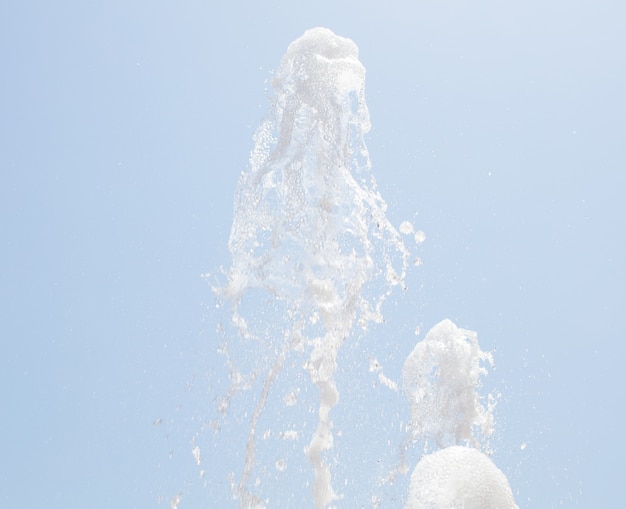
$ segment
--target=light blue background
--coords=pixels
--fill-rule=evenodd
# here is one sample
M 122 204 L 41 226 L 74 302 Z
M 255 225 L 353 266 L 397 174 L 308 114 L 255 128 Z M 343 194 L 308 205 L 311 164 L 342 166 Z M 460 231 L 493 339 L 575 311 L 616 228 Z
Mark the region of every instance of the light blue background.
M 445 317 L 478 332 L 482 348 L 495 350 L 496 370 L 489 379 L 504 395 L 498 407 L 494 460 L 507 473 L 520 507 L 619 507 L 626 450 L 623 438 L 623 321 L 626 293 L 624 229 L 625 225 L 626 8 L 620 1 L 438 1 L 209 2 L 137 1 L 83 2 L 4 2 L 0 8 L 0 323 L 1 355 L 0 501 L 4 507 L 124 508 L 169 507 L 170 498 L 183 491 L 182 507 L 218 507 L 208 494 L 221 490 L 222 473 L 207 472 L 211 490 L 199 488 L 190 442 L 201 426 L 198 416 L 212 403 L 209 388 L 217 343 L 210 286 L 199 276 L 228 264 L 227 243 L 237 176 L 246 166 L 253 132 L 267 111 L 266 81 L 290 42 L 315 25 L 355 40 L 367 72 L 366 90 L 373 128 L 367 139 L 376 178 L 394 224 L 409 219 L 428 236 L 419 253 L 426 263 L 411 273 L 410 290 L 402 304 L 389 304 L 390 341 L 406 341 L 402 348 L 410 351 L 416 324 L 426 329 Z

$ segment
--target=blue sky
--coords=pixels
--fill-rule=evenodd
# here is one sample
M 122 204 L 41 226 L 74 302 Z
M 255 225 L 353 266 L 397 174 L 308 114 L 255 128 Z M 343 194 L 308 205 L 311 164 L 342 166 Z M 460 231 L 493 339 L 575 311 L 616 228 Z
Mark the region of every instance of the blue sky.
M 616 2 L 531 2 L 516 4 L 492 1 L 344 2 L 118 2 L 96 3 L 24 1 L 0 6 L 0 220 L 2 225 L 0 335 L 4 349 L 0 395 L 3 409 L 0 499 L 8 507 L 168 507 L 171 496 L 184 491 L 182 507 L 214 507 L 222 476 L 209 489 L 199 486 L 190 444 L 211 401 L 211 374 L 219 368 L 213 294 L 201 275 L 228 264 L 227 242 L 237 177 L 247 164 L 253 133 L 267 112 L 266 82 L 290 42 L 315 25 L 355 40 L 367 71 L 366 94 L 373 127 L 367 139 L 374 173 L 394 224 L 407 219 L 427 234 L 419 253 L 426 263 L 409 275 L 409 292 L 388 301 L 389 332 L 383 344 L 400 357 L 414 346 L 416 325 L 427 329 L 445 317 L 477 332 L 483 350 L 494 350 L 496 369 L 487 382 L 503 394 L 497 412 L 494 461 L 507 474 L 520 507 L 600 507 L 620 504 L 618 485 L 626 451 L 621 439 L 622 369 L 621 316 L 626 295 L 624 228 L 626 81 L 624 6 Z

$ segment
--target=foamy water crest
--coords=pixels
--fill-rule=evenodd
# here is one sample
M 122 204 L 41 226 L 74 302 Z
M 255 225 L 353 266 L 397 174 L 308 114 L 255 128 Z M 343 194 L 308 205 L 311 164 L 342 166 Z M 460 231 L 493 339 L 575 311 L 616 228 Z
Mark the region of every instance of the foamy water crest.
M 397 231 L 386 216 L 386 205 L 376 186 L 363 136 L 371 129 L 364 88 L 365 71 L 354 43 L 323 28 L 311 29 L 289 46 L 274 76 L 271 113 L 257 131 L 248 169 L 240 175 L 229 245 L 232 261 L 225 284 L 216 290 L 230 317 L 223 325 L 221 351 L 228 374 L 228 387 L 217 401 L 219 417 L 212 425 L 215 441 L 230 444 L 222 465 L 234 500 L 241 507 L 296 507 L 306 500 L 316 508 L 350 505 L 334 477 L 337 458 L 332 412 L 341 399 L 336 380 L 341 349 L 358 334 L 383 321 L 382 305 L 395 286 L 404 286 L 409 254 L 401 235 L 414 234 L 416 243 L 425 238 L 405 221 Z M 492 426 L 490 402 L 485 407 L 476 393 L 480 377 L 493 359 L 479 348 L 475 336 L 446 321 L 410 354 L 403 369 L 403 387 L 411 408 L 411 420 L 405 440 L 388 446 L 397 452 L 397 466 L 386 474 L 389 480 L 407 474 L 402 452 L 416 442 L 434 441 L 434 447 L 462 444 L 480 449 Z M 412 480 L 410 495 L 389 505 L 377 495 L 376 487 L 362 486 L 363 491 L 371 490 L 372 506 L 452 507 L 431 503 Z M 387 377 L 376 359 L 370 359 L 369 372 L 377 374 L 382 389 L 398 394 L 398 383 Z M 346 487 L 350 481 L 347 477 L 340 482 Z M 195 444 L 194 457 L 201 458 Z
M 426 448 L 432 447 L 439 448 L 455 445 L 468 445 L 489 450 L 489 438 L 493 432 L 493 410 L 496 398 L 489 394 L 484 405 L 476 389 L 480 384 L 480 377 L 487 374 L 486 365 L 493 366 L 493 356 L 481 350 L 475 332 L 458 328 L 449 320 L 444 320 L 430 330 L 423 341 L 419 342 L 406 360 L 403 369 L 403 386 L 411 408 L 411 426 L 416 438 L 424 441 Z

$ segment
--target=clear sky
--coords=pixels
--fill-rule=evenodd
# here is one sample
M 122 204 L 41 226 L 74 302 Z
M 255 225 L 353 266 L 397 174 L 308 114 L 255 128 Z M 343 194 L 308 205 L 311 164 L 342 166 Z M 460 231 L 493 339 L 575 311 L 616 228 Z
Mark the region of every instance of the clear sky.
M 477 332 L 482 349 L 494 351 L 496 367 L 487 384 L 503 394 L 497 410 L 494 461 L 506 473 L 520 507 L 619 507 L 626 447 L 621 436 L 624 397 L 622 318 L 626 300 L 625 247 L 626 37 L 623 25 L 626 7 L 618 1 L 466 2 L 459 1 L 179 2 L 167 1 L 49 2 L 25 0 L 0 5 L 0 255 L 1 423 L 0 500 L 5 507 L 137 508 L 168 507 L 172 497 L 183 491 L 182 507 L 216 507 L 213 497 L 225 480 L 209 471 L 210 489 L 200 487 L 190 445 L 211 400 L 211 373 L 219 367 L 213 294 L 201 275 L 229 264 L 227 244 L 237 177 L 247 164 L 253 133 L 268 110 L 265 88 L 288 44 L 309 28 L 321 25 L 355 41 L 367 71 L 366 96 L 373 126 L 367 140 L 375 175 L 395 225 L 408 218 L 427 237 L 418 254 L 425 264 L 411 272 L 407 294 L 388 301 L 387 316 L 394 325 L 384 343 L 399 354 L 412 350 L 416 325 L 426 330 L 444 318 Z

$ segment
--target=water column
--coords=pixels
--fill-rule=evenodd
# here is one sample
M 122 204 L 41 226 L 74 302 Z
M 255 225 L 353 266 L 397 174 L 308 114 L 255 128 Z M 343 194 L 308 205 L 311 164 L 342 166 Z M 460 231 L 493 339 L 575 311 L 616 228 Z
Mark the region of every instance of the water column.
M 274 92 L 271 112 L 257 132 L 248 170 L 240 175 L 229 245 L 232 261 L 226 286 L 219 290 L 221 297 L 232 305 L 232 321 L 252 360 L 246 375 L 230 356 L 236 340 L 226 341 L 224 348 L 233 388 L 222 403 L 225 411 L 236 395 L 262 380 L 262 388 L 251 412 L 243 473 L 232 488 L 242 507 L 264 506 L 263 500 L 254 493 L 251 480 L 257 464 L 258 422 L 286 362 L 293 356 L 304 356 L 302 367 L 318 391 L 317 425 L 304 449 L 314 472 L 313 495 L 315 507 L 322 508 L 337 498 L 326 457 L 333 444 L 331 411 L 340 399 L 334 378 L 339 348 L 349 339 L 355 326 L 365 329 L 369 323 L 382 321 L 381 306 L 393 286 L 403 284 L 409 255 L 400 236 L 385 215 L 386 205 L 377 190 L 363 136 L 371 128 L 364 93 L 365 69 L 359 61 L 356 44 L 321 27 L 308 31 L 289 46 L 272 81 Z M 272 309 L 263 318 L 262 309 Z

